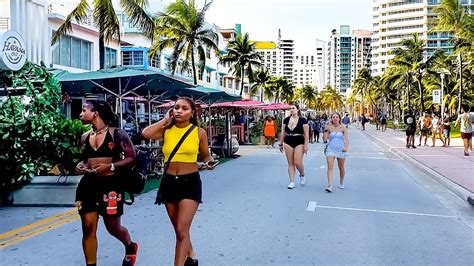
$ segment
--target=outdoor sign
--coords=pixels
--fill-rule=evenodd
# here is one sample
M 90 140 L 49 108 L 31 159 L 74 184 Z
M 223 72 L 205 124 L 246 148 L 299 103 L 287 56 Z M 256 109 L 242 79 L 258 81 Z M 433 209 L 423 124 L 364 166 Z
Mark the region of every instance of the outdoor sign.
M 441 91 L 439 90 L 434 90 L 432 91 L 433 97 L 433 104 L 440 104 L 441 102 Z
M 26 48 L 25 43 L 23 39 L 20 34 L 15 31 L 7 31 L 0 35 L 0 69 L 17 71 L 23 67 L 26 61 Z

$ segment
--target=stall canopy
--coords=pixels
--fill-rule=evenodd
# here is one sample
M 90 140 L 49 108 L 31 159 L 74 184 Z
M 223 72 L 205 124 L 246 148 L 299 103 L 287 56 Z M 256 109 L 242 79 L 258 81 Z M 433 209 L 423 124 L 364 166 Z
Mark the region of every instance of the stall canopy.
M 265 106 L 266 104 L 262 102 L 254 100 L 240 100 L 242 101 L 224 102 L 213 104 L 212 103 L 211 107 L 229 107 L 248 108 L 259 108 Z
M 191 95 L 194 91 L 188 90 L 192 85 L 186 82 L 179 80 L 160 72 L 142 69 L 120 67 L 118 68 L 106 69 L 95 71 L 80 73 L 72 73 L 65 71 L 57 71 L 54 76 L 61 82 L 63 90 L 72 95 L 91 93 L 101 93 L 106 92 L 123 97 L 132 93 L 143 95 L 147 95 L 149 91 L 154 95 L 161 94 L 169 91 L 173 95 L 177 95 L 184 94 Z
M 290 105 L 283 103 L 272 103 L 262 108 L 262 110 L 286 110 L 290 109 Z

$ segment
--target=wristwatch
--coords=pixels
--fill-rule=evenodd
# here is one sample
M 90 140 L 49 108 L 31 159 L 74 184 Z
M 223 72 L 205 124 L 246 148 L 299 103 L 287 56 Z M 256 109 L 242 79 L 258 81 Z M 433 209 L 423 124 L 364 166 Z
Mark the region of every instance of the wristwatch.
M 115 166 L 114 163 L 111 163 L 110 171 L 114 171 L 115 170 Z

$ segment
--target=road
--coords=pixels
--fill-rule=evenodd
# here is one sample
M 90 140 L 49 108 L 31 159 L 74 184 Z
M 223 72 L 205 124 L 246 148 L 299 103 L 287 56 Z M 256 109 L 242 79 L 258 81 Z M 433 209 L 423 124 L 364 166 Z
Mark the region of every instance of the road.
M 335 187 L 333 194 L 325 193 L 326 171 L 322 144 L 311 144 L 309 153 L 305 160 L 307 183 L 305 187 L 298 186 L 293 190 L 285 189 L 288 183 L 285 157 L 276 149 L 244 147 L 240 158 L 218 166 L 216 170 L 202 173 L 203 187 L 203 202 L 193 223 L 191 234 L 201 265 L 356 265 L 360 264 L 389 265 L 405 264 L 410 265 L 470 265 L 474 260 L 474 221 L 472 208 L 419 171 L 376 145 L 361 131 L 352 127 L 350 131 L 351 144 L 344 191 Z M 76 219 L 71 219 L 62 225 L 0 249 L 1 265 L 84 265 L 81 244 L 80 222 Z M 134 205 L 126 209 L 123 222 L 130 230 L 133 240 L 141 244 L 137 265 L 172 265 L 174 249 L 174 234 L 163 206 L 153 205 L 155 191 L 139 197 Z M 107 234 L 101 221 L 98 232 L 99 250 L 98 264 L 103 265 L 120 265 L 123 257 L 123 248 L 119 242 Z M 21 219 L 21 209 L 4 208 L 1 212 L 8 213 L 10 221 L 15 220 L 19 226 L 25 224 Z M 11 226 L 2 214 L 0 227 Z M 38 209 L 38 215 L 43 215 L 51 210 Z M 35 212 L 37 209 L 27 208 L 25 212 Z M 68 209 L 57 209 L 62 212 Z

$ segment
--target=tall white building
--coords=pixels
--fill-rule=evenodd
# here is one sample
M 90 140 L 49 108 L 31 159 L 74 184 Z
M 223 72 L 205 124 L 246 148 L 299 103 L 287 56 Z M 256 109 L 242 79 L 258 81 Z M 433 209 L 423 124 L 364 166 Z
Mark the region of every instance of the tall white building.
M 285 39 L 281 37 L 280 31 L 279 30 L 278 43 L 278 47 L 283 53 L 283 77 L 290 81 L 292 81 L 293 75 L 293 71 L 294 49 L 294 40 L 290 39 Z
M 316 54 L 311 54 L 307 53 L 305 54 L 296 54 L 294 58 L 293 69 L 293 77 L 292 82 L 297 88 L 301 88 L 308 85 L 319 88 L 320 80 L 319 70 L 317 58 Z
M 387 69 L 389 60 L 394 57 L 390 53 L 394 48 L 398 47 L 401 40 L 409 37 L 414 33 L 418 33 L 421 39 L 427 40 L 427 56 L 431 55 L 436 49 L 441 49 L 447 52 L 452 52 L 453 45 L 448 41 L 452 36 L 446 33 L 429 33 L 430 27 L 427 22 L 435 16 L 433 10 L 442 0 L 373 0 L 373 29 L 374 33 L 372 43 L 372 73 L 375 75 L 380 75 Z M 474 0 L 460 0 L 462 4 L 466 6 L 468 11 L 473 13 Z
M 356 78 L 357 72 L 360 69 L 364 67 L 370 67 L 370 57 L 371 31 L 359 30 L 351 32 L 349 26 L 340 26 L 340 31 L 333 30 L 329 41 L 327 50 L 328 52 L 327 57 L 328 61 L 327 68 L 327 84 L 329 84 L 339 92 L 345 94 L 351 87 Z
M 276 43 L 272 42 L 268 42 L 256 41 L 255 46 L 256 52 L 258 52 L 262 60 L 262 68 L 268 71 L 271 76 L 278 77 L 283 77 L 283 50 L 279 49 Z
M 319 75 L 319 82 L 317 85 L 319 91 L 320 91 L 326 86 L 326 82 L 327 78 L 325 76 L 326 72 L 327 58 L 327 50 L 326 46 L 327 42 L 322 40 L 317 39 L 316 42 L 316 58 Z

